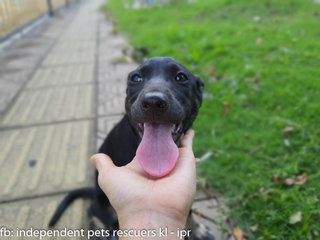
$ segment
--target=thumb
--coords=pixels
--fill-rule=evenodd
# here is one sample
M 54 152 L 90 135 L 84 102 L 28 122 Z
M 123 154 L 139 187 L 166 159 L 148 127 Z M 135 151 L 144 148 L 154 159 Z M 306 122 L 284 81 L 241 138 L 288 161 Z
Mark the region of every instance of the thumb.
M 112 173 L 116 171 L 112 171 L 112 169 L 116 168 L 116 167 L 113 163 L 110 157 L 104 154 L 96 154 L 92 156 L 90 160 L 91 162 L 96 168 L 98 172 L 98 183 L 100 187 L 104 192 L 107 196 L 108 194 L 108 189 L 110 192 L 110 187 L 112 186 L 114 182 L 112 180 Z
M 191 150 L 192 150 L 192 146 L 194 135 L 194 130 L 190 129 L 189 129 L 184 136 L 181 142 L 181 147 L 183 148 L 187 148 Z
M 183 137 L 182 141 L 181 142 L 179 150 L 179 158 L 177 164 L 174 169 L 172 173 L 172 177 L 173 175 L 178 178 L 183 179 L 187 176 L 188 180 L 193 180 L 195 177 L 195 159 L 194 154 L 192 149 L 192 145 L 194 136 L 194 131 L 190 129 L 186 133 Z
M 101 153 L 93 155 L 90 159 L 91 163 L 95 166 L 99 173 L 103 171 L 104 170 L 109 170 L 115 167 L 115 166 L 112 161 L 110 157 L 104 154 Z

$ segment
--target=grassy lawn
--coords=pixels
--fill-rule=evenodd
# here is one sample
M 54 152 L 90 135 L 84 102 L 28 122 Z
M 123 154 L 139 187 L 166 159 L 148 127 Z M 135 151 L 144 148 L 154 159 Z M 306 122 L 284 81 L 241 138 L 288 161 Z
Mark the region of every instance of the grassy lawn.
M 182 62 L 205 81 L 204 103 L 194 127 L 196 134 L 194 149 L 197 156 L 213 151 L 212 157 L 199 165 L 198 174 L 205 177 L 214 190 L 224 194 L 230 207 L 228 215 L 252 239 L 320 239 L 320 67 L 320 5 L 309 0 L 199 0 L 190 5 L 185 2 L 172 3 L 166 7 L 155 7 L 151 9 L 132 9 L 123 7 L 124 0 L 110 0 L 103 8 L 117 23 L 117 30 L 122 32 L 129 38 L 132 45 L 137 48 L 143 47 L 148 50 L 147 57 L 158 56 L 171 56 Z

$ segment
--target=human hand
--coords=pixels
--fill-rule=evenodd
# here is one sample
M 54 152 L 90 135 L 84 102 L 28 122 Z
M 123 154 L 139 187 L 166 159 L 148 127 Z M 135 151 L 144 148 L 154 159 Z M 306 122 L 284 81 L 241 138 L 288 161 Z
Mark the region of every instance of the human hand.
M 196 189 L 196 161 L 192 149 L 192 143 L 194 135 L 194 130 L 189 130 L 182 139 L 179 151 L 179 158 L 177 164 L 170 174 L 162 178 L 155 178 L 149 175 L 144 171 L 135 157 L 128 165 L 121 167 L 116 167 L 108 156 L 104 154 L 97 154 L 91 157 L 91 161 L 96 167 L 99 173 L 98 178 L 99 185 L 109 199 L 111 204 L 117 212 L 119 223 L 121 229 L 149 229 L 163 227 L 167 227 L 170 229 L 184 228 L 193 200 Z

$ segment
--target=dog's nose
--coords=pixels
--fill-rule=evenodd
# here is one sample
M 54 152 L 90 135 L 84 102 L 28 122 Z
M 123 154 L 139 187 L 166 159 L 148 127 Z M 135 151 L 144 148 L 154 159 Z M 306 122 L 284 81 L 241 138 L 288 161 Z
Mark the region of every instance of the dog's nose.
M 164 94 L 160 92 L 149 92 L 144 95 L 142 102 L 142 108 L 145 110 L 162 110 L 162 111 L 166 110 L 167 106 L 167 102 L 166 98 Z

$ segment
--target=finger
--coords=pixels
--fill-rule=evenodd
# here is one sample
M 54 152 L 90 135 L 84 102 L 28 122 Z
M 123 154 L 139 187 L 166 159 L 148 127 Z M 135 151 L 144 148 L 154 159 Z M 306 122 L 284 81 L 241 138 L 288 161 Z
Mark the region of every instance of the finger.
M 195 158 L 193 153 L 191 149 L 185 148 L 180 148 L 179 151 L 179 158 L 177 163 L 171 174 L 167 178 L 177 183 L 179 182 L 193 187 L 195 185 L 196 177 L 196 165 Z
M 148 176 L 148 175 L 143 169 L 138 160 L 136 156 L 135 156 L 133 160 L 128 164 L 127 163 L 126 167 L 130 168 L 141 175 L 142 176 Z
M 181 142 L 181 147 L 185 147 L 191 149 L 192 149 L 192 144 L 194 136 L 194 130 L 190 129 L 189 129 L 184 136 Z
M 183 147 L 181 146 L 182 142 L 182 140 L 184 137 L 184 133 L 182 133 L 180 137 L 179 144 L 179 148 Z
M 182 175 L 191 177 L 189 179 L 193 179 L 195 175 L 195 166 L 196 160 L 194 156 L 192 148 L 192 144 L 194 136 L 194 131 L 190 129 L 191 130 L 188 130 L 183 138 L 181 143 L 181 147 L 179 149 L 179 159 L 177 165 L 172 173 L 178 176 Z
M 91 163 L 95 166 L 98 171 L 99 172 L 103 170 L 110 169 L 114 167 L 116 167 L 115 166 L 112 161 L 110 157 L 104 154 L 99 153 L 101 154 L 96 154 L 91 157 L 90 159 Z
M 127 165 L 128 167 L 136 170 L 141 170 L 142 168 L 139 162 L 138 161 L 137 157 L 135 156 L 132 161 L 128 164 Z

